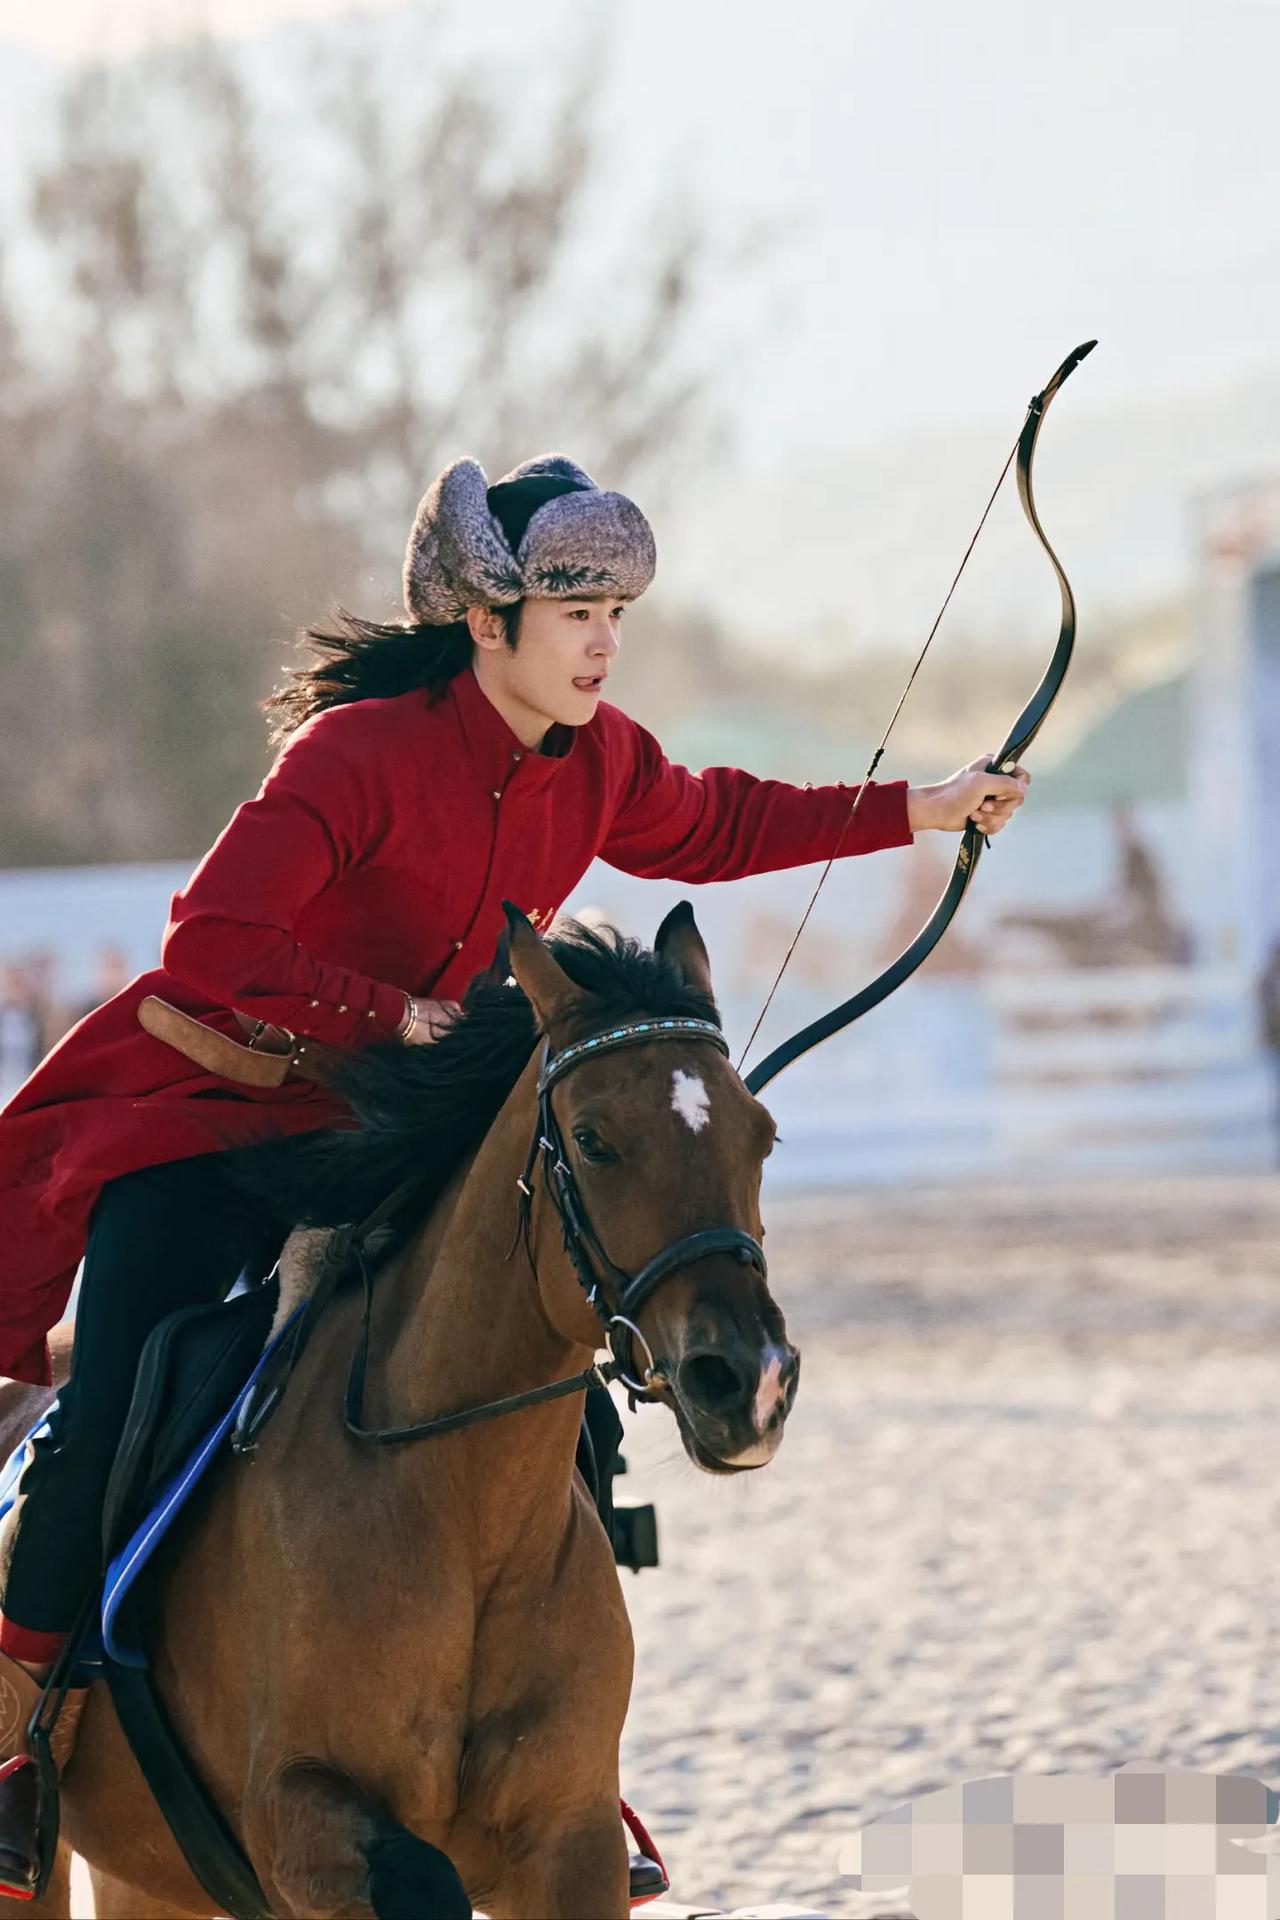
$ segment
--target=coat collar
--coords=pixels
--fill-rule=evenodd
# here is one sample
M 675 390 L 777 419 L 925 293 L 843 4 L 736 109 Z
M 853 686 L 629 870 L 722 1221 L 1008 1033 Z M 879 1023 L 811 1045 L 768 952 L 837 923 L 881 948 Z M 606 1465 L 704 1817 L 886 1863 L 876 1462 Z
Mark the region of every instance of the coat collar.
M 472 669 L 466 666 L 451 682 L 449 691 L 467 749 L 481 771 L 487 785 L 503 791 L 511 779 L 518 779 L 522 788 L 540 787 L 554 779 L 572 756 L 576 748 L 578 728 L 557 724 L 550 729 L 541 748 L 526 748 L 481 687 Z

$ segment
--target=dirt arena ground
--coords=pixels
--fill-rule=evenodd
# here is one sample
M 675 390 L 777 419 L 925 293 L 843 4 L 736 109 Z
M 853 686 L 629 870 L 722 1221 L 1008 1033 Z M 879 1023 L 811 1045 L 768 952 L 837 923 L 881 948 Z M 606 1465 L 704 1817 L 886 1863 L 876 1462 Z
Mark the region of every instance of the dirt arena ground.
M 637 1678 L 624 1754 L 624 1788 L 664 1846 L 678 1900 L 726 1907 L 786 1901 L 849 1917 L 904 1911 L 855 1894 L 837 1864 L 851 1832 L 881 1811 L 947 1782 L 1007 1769 L 1106 1771 L 1135 1758 L 1220 1772 L 1249 1771 L 1280 1785 L 1280 1179 L 1217 1178 L 1012 1190 L 1002 1186 L 787 1196 L 766 1207 L 772 1282 L 805 1358 L 799 1399 L 781 1455 L 763 1473 L 722 1485 L 694 1471 L 662 1415 L 647 1410 L 630 1423 L 631 1474 L 618 1493 L 658 1502 L 663 1568 L 625 1581 L 637 1639 Z

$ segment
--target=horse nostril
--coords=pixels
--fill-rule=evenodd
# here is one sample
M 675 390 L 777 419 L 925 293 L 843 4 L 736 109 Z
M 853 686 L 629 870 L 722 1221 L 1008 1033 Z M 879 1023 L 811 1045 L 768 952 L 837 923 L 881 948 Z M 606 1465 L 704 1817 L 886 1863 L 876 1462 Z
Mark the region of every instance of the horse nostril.
M 678 1373 L 680 1387 L 685 1396 L 709 1411 L 722 1411 L 742 1403 L 750 1393 L 750 1383 L 734 1364 L 720 1354 L 705 1352 L 688 1356 L 680 1365 Z

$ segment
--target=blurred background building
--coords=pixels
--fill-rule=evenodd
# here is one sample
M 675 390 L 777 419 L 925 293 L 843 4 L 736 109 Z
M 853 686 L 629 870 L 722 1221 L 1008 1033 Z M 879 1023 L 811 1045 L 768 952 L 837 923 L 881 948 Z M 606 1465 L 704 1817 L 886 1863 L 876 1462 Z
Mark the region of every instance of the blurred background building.
M 421 487 L 464 449 L 495 471 L 554 445 L 643 500 L 659 532 L 659 581 L 629 618 L 616 695 L 680 759 L 812 781 L 859 777 L 1033 390 L 1079 337 L 1103 341 L 1056 407 L 1039 451 L 1039 505 L 1081 602 L 1076 665 L 1033 759 L 1033 805 L 998 843 L 939 952 L 908 988 L 769 1089 L 784 1137 L 770 1174 L 793 1184 L 1003 1171 L 1268 1164 L 1275 1152 L 1273 1077 L 1280 1059 L 1280 906 L 1268 797 L 1280 756 L 1280 488 L 1253 477 L 1280 471 L 1280 369 L 1269 318 L 1280 295 L 1280 159 L 1269 131 L 1280 9 L 1186 7 L 1172 36 L 1150 0 L 1069 36 L 1005 0 L 983 0 L 963 29 L 946 9 L 843 9 L 802 0 L 780 40 L 769 9 L 698 10 L 667 3 L 335 7 L 312 0 L 186 6 L 67 4 L 0 36 L 0 1096 L 89 1008 L 155 960 L 170 896 L 270 764 L 259 702 L 289 663 L 291 634 L 340 602 L 377 618 L 397 611 L 399 557 Z M 884 773 L 937 779 L 999 738 L 1051 651 L 1057 592 L 1008 489 L 897 730 Z M 840 865 L 799 948 L 758 1049 L 850 994 L 923 924 L 955 850 L 933 836 L 908 851 Z M 808 872 L 696 891 L 731 1034 L 744 1039 L 813 885 Z M 649 936 L 677 890 L 596 869 L 570 905 Z M 1087 139 L 1052 137 L 1068 113 Z

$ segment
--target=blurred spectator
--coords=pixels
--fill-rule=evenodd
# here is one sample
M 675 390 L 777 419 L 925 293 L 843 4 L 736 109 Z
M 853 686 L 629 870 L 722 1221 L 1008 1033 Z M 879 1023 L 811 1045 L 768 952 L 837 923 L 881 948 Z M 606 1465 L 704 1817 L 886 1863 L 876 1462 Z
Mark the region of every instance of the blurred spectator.
M 1270 957 L 1258 983 L 1258 997 L 1262 1038 L 1276 1074 L 1277 1096 L 1277 1127 L 1280 1128 L 1280 940 L 1272 946 Z
M 36 1029 L 36 1062 L 56 1044 L 71 1023 L 59 996 L 57 981 L 59 959 L 54 949 L 46 946 L 32 949 L 25 956 L 22 967 L 27 983 L 28 1006 Z
M 1194 955 L 1189 931 L 1175 917 L 1155 854 L 1140 833 L 1129 807 L 1121 804 L 1113 809 L 1112 822 L 1116 837 L 1117 875 L 1111 893 L 1096 908 L 1025 910 L 1001 916 L 1001 928 L 1046 936 L 1058 964 L 1072 967 L 1190 965 Z
M 112 944 L 104 944 L 99 947 L 96 955 L 94 985 L 91 996 L 71 1006 L 66 1014 L 66 1028 L 69 1028 L 112 997 L 127 985 L 132 976 L 128 956 L 122 948 Z
M 1167 898 L 1167 890 L 1154 855 L 1139 833 L 1130 808 L 1122 805 L 1113 810 L 1113 824 L 1116 831 L 1119 873 L 1114 918 L 1115 937 L 1123 960 L 1188 964 L 1192 958 L 1189 934 L 1175 919 Z
M 0 1102 L 6 1102 L 25 1080 L 43 1054 L 43 1033 L 34 1008 L 30 977 L 26 969 L 16 961 L 8 960 L 0 964 Z

